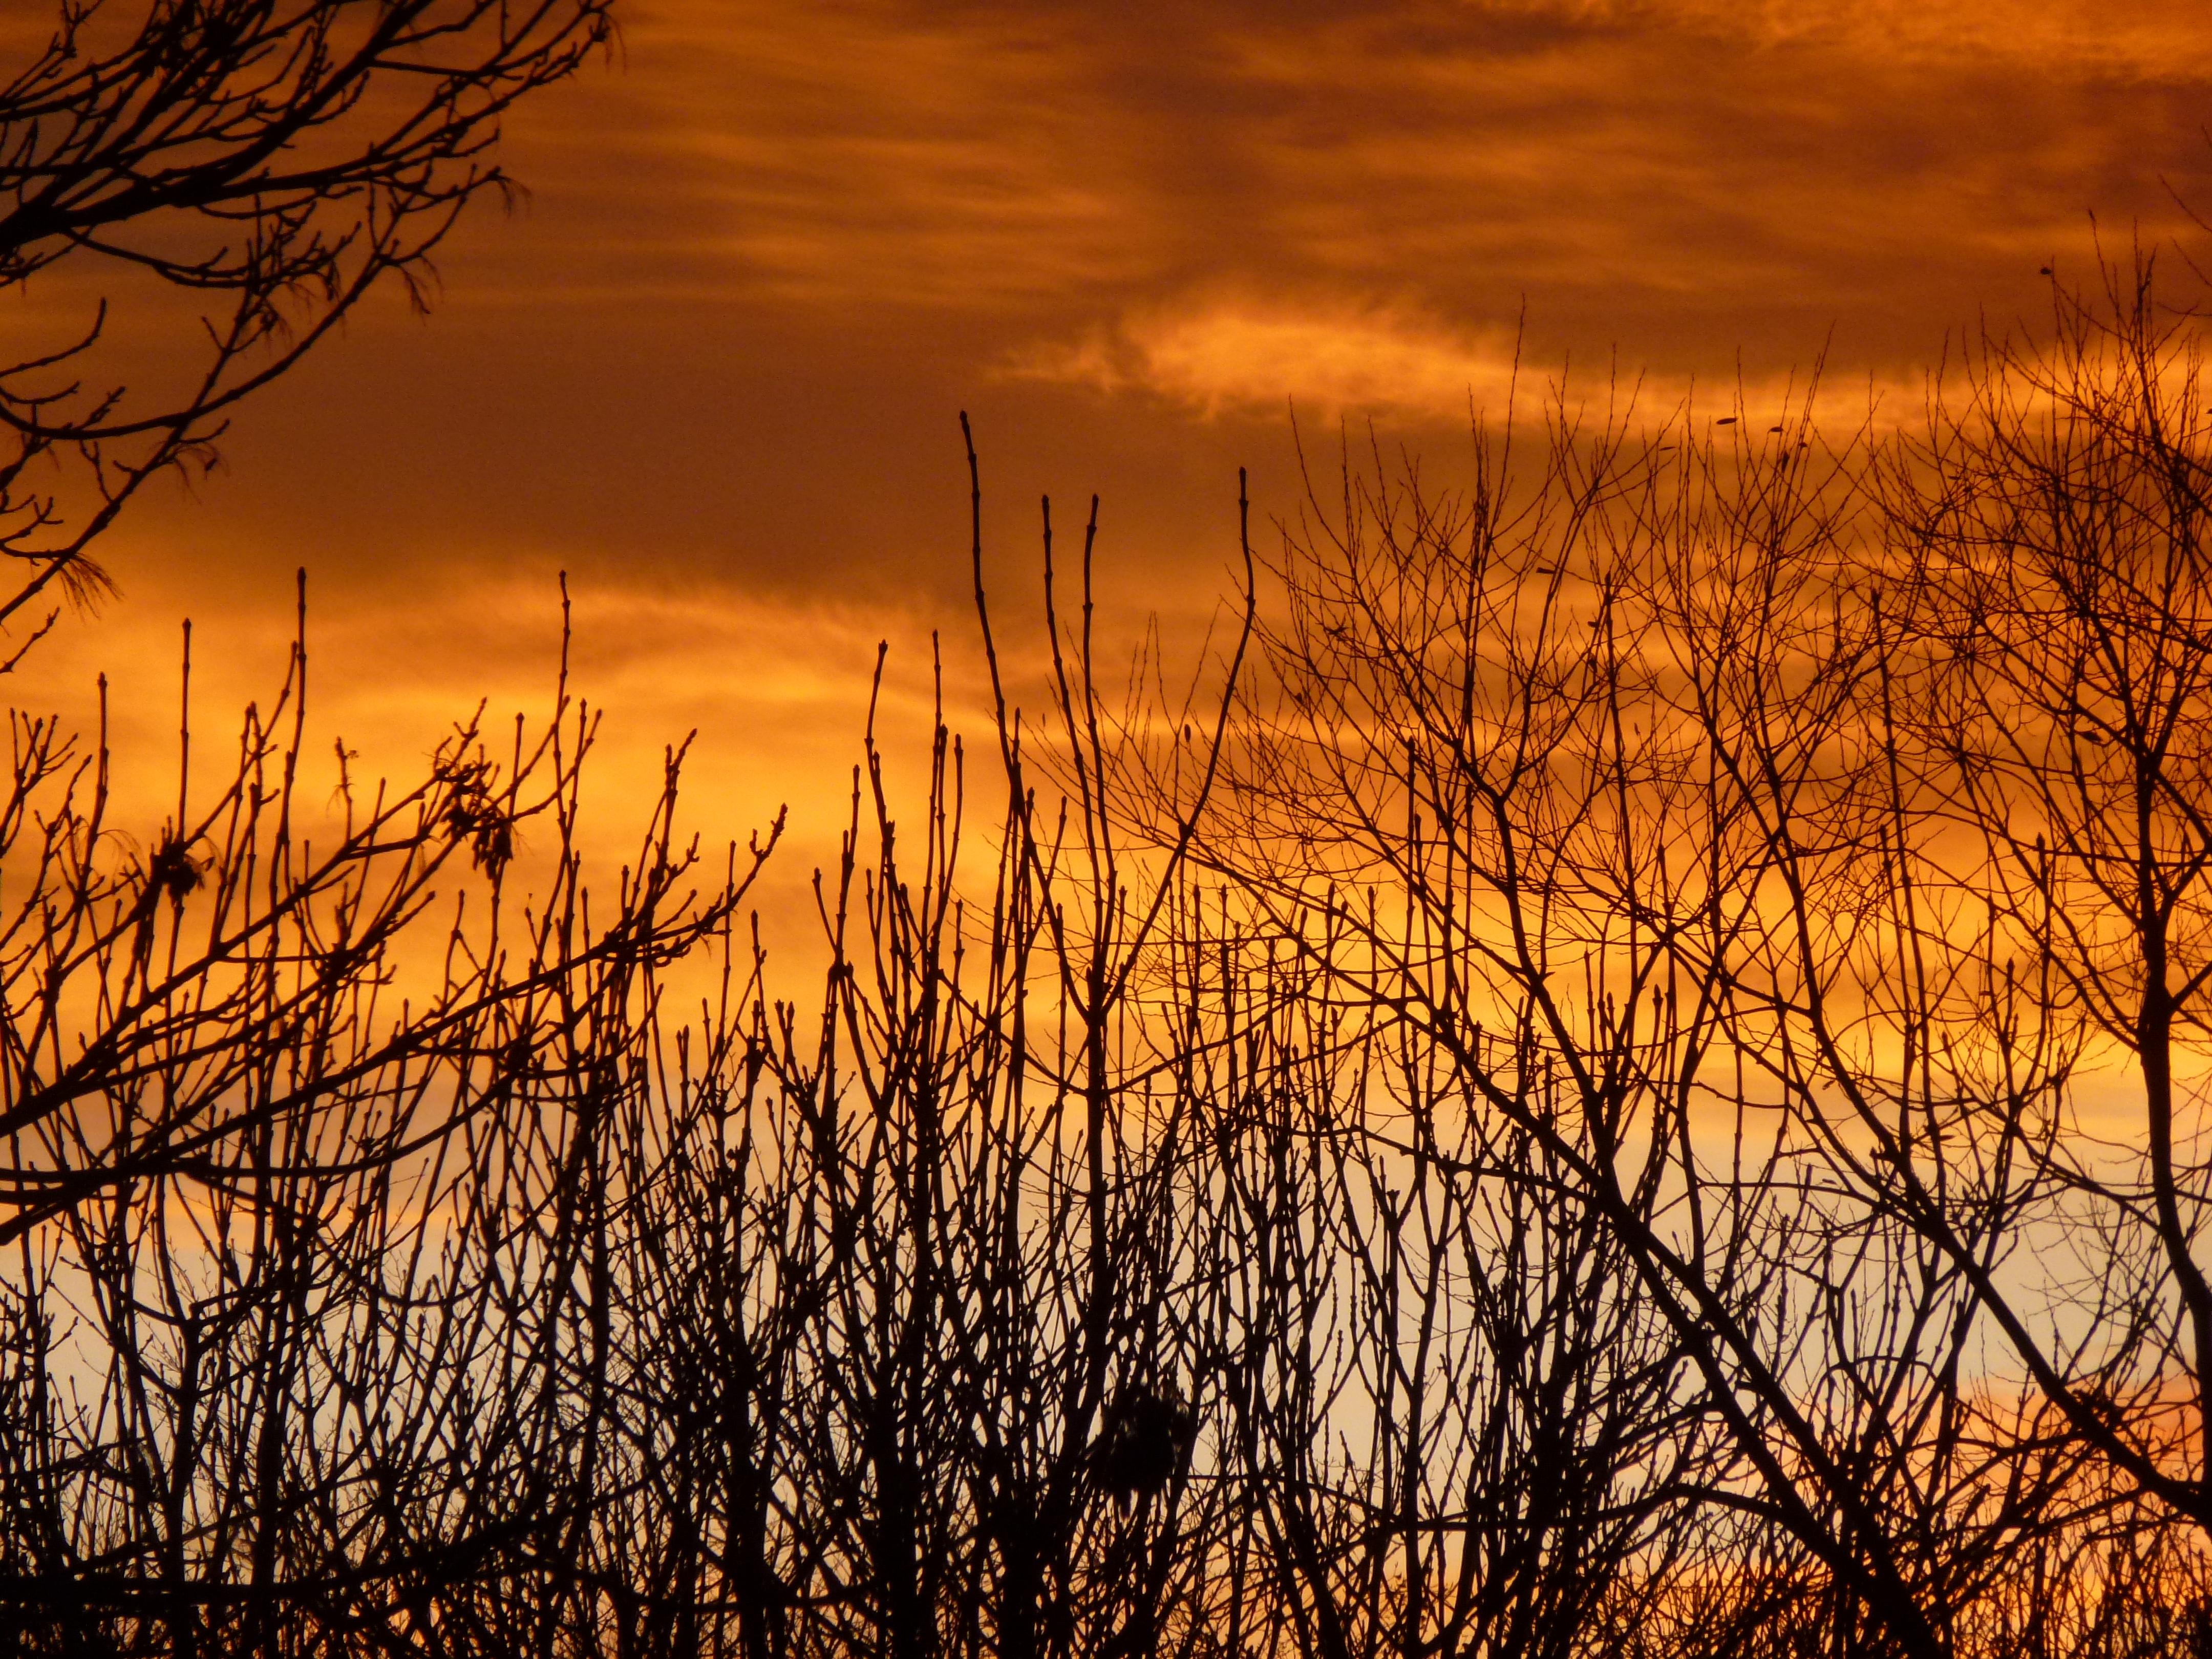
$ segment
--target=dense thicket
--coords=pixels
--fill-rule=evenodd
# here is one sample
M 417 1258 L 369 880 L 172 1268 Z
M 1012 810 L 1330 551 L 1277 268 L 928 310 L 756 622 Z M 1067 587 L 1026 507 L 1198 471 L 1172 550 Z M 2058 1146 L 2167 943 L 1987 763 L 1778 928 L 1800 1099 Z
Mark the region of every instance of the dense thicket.
M 26 1653 L 572 1655 L 2051 1656 L 2212 1655 L 2212 1289 L 2203 1257 L 2212 811 L 2207 422 L 2195 319 L 2161 307 L 2147 264 L 2057 302 L 2040 337 L 1984 343 L 1917 421 L 1832 441 L 1809 408 L 1498 417 L 1457 493 L 1359 465 L 1243 562 L 1237 629 L 1184 700 L 1094 666 L 1090 521 L 1073 606 L 1045 526 L 1046 630 L 1002 662 L 973 548 L 991 703 L 979 761 L 939 718 L 918 799 L 897 801 L 868 733 L 840 863 L 815 881 L 830 968 L 818 990 L 769 984 L 742 908 L 774 841 L 714 863 L 678 828 L 678 753 L 631 858 L 591 891 L 577 809 L 592 721 L 562 683 L 542 727 L 460 726 L 416 783 L 304 795 L 308 651 L 213 766 L 186 721 L 172 817 L 118 823 L 105 738 L 15 709 L 0 816 L 0 1638 Z M 100 590 L 90 549 L 143 480 L 182 461 L 379 280 L 414 281 L 454 210 L 489 185 L 497 118 L 604 38 L 599 3 L 182 2 L 67 10 L 52 50 L 0 93 L 0 289 L 94 256 L 226 306 L 183 389 L 79 392 L 101 320 L 0 376 L 0 548 L 17 561 L 6 672 L 35 646 L 46 595 Z
M 9 1272 L 0 1388 L 0 1564 L 19 1638 L 38 1650 L 616 1654 L 2146 1654 L 2203 1650 L 2210 1638 L 2203 1435 L 2204 694 L 2203 435 L 2191 334 L 2142 288 L 2068 305 L 2045 345 L 1989 350 L 1923 428 L 1831 449 L 1803 410 L 1755 438 L 1675 419 L 1644 435 L 1547 419 L 1476 445 L 1475 487 L 1449 498 L 1357 471 L 1248 568 L 1243 631 L 1194 702 L 1107 690 L 1093 672 L 1087 534 L 1079 610 L 1049 609 L 1044 718 L 1023 719 L 1001 679 L 981 764 L 939 723 L 923 797 L 901 813 L 869 738 L 840 866 L 817 878 L 832 966 L 817 999 L 779 1000 L 737 921 L 747 866 L 693 899 L 671 791 L 598 927 L 573 850 L 579 715 L 495 769 L 470 738 L 421 794 L 362 810 L 344 872 L 313 880 L 283 827 L 295 750 L 250 721 L 237 781 L 189 836 L 191 881 L 110 860 L 51 733 L 27 742 L 8 818 Z M 442 990 L 392 1005 L 431 878 L 483 889 L 443 932 Z M 552 889 L 518 905 L 507 837 L 535 805 L 556 831 Z

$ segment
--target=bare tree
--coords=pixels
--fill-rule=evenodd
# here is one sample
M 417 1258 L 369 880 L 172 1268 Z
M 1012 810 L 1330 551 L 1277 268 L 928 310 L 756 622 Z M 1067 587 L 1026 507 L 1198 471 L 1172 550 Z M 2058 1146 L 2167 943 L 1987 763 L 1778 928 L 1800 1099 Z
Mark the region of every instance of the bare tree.
M 568 76 L 611 37 L 609 0 L 399 0 L 364 6 L 337 0 L 60 0 L 45 48 L 0 81 L 0 292 L 35 283 L 64 320 L 47 346 L 0 368 L 0 421 L 10 435 L 0 466 L 0 544 L 18 572 L 0 603 L 0 623 L 23 614 L 37 635 L 46 623 L 36 608 L 52 591 L 87 599 L 106 585 L 89 549 L 147 478 L 183 463 L 206 465 L 234 408 L 295 364 L 387 278 L 424 304 L 430 256 L 469 200 L 512 191 L 492 155 L 503 117 L 518 100 Z
M 1881 706 L 1890 652 L 1879 550 L 1854 514 L 1856 477 L 1792 417 L 1765 441 L 1711 441 L 1679 421 L 1637 441 L 1621 414 L 1589 428 L 1558 416 L 1529 479 L 1516 479 L 1510 439 L 1478 434 L 1474 488 L 1461 500 L 1347 477 L 1344 505 L 1289 534 L 1278 567 L 1285 611 L 1267 635 L 1275 690 L 1252 704 L 1227 810 L 1212 816 L 1200 849 L 1352 1024 L 1372 1024 L 1443 1082 L 1415 1123 L 1437 1135 L 1469 1116 L 1515 1155 L 1494 1166 L 1545 1204 L 1581 1212 L 1607 1237 L 1611 1297 L 1644 1303 L 1668 1331 L 1717 1443 L 1659 1486 L 1706 1516 L 1743 1516 L 1777 1563 L 1781 1606 L 1820 1603 L 1809 1629 L 1839 1652 L 1942 1653 L 2033 1539 L 2082 1513 L 2081 1448 L 1991 1396 L 1987 1284 L 2041 1185 L 2014 1153 L 2071 1058 L 2034 986 L 1923 974 L 1913 952 L 1930 914 L 1914 914 L 1909 861 L 1927 856 L 1925 800 L 1899 782 Z M 1945 1152 L 1951 1234 L 1932 1237 L 1893 1201 L 1917 1147 Z M 1644 1480 L 1665 1443 L 1647 1446 L 1613 1479 Z M 1856 1116 L 1830 1095 L 1846 1071 L 1860 1088 Z
M 520 98 L 574 71 L 611 27 L 602 0 L 419 0 L 364 8 L 319 0 L 152 0 L 142 6 L 65 0 L 40 52 L 0 85 L 0 289 L 39 285 L 70 323 L 48 349 L 0 371 L 0 411 L 13 451 L 0 465 L 0 541 L 20 573 L 0 601 L 0 623 L 21 613 L 28 631 L 6 660 L 12 669 L 55 620 L 54 593 L 89 598 L 106 582 L 88 550 L 147 477 L 209 456 L 234 405 L 290 368 L 386 277 L 422 302 L 430 254 L 471 198 L 508 186 L 491 155 L 503 114 Z M 235 777 L 208 799 L 191 796 L 187 732 L 174 813 L 131 868 L 112 867 L 105 732 L 87 743 L 47 720 L 12 714 L 13 766 L 3 836 L 14 899 L 4 966 L 10 1044 L 2 1123 L 19 1139 L 0 1233 L 10 1241 L 112 1182 L 207 1156 L 275 1105 L 240 1108 L 236 1090 L 295 1018 L 313 1026 L 315 998 L 343 1004 L 420 907 L 450 849 L 495 873 L 512 853 L 513 813 L 522 806 L 523 752 L 499 790 L 469 726 L 412 793 L 348 802 L 349 823 L 329 856 L 307 863 L 292 801 L 307 695 L 304 633 L 275 709 L 250 718 Z M 152 1052 L 190 1055 L 201 1073 L 153 1113 L 85 1121 L 83 1105 L 139 1086 Z M 293 929 L 335 927 L 340 941 L 322 979 L 285 990 L 254 964 Z M 392 833 L 428 855 L 413 877 L 380 894 L 358 885 L 357 861 L 382 854 Z M 417 1041 L 468 1015 L 448 1000 L 428 1012 Z M 130 320 L 110 351 L 115 301 Z
M 1917 798 L 1917 843 L 1898 872 L 1964 913 L 1948 925 L 1923 921 L 1916 946 L 1933 975 L 1996 977 L 2030 1015 L 2004 1028 L 2056 1056 L 2012 1069 L 2012 1088 L 1979 1095 L 1984 1122 L 2009 1122 L 2003 1150 L 2020 1163 L 2022 1198 L 2006 1217 L 2003 1249 L 2079 1262 L 2071 1273 L 2003 1276 L 1985 1249 L 1960 1235 L 1942 1167 L 1990 1138 L 1965 1140 L 1884 1197 L 1963 1270 L 2043 1402 L 2038 1416 L 2101 1462 L 2124 1491 L 2212 1534 L 2206 1410 L 2212 1382 L 2212 1285 L 2202 1260 L 2209 1132 L 2203 1077 L 2212 969 L 2208 947 L 2212 779 L 2212 575 L 2206 543 L 2208 440 L 2198 318 L 2163 304 L 2152 258 L 2141 254 L 2085 295 L 2053 284 L 2053 325 L 2045 340 L 1989 339 L 1966 364 L 1964 397 L 1934 404 L 1926 430 L 1894 451 L 1879 481 L 1899 574 L 1887 726 Z
M 9 1251 L 0 1364 L 0 1617 L 36 1651 L 293 1651 L 370 1630 L 427 1650 L 472 1638 L 508 1652 L 533 1649 L 575 1619 L 576 1557 L 608 1499 L 594 1442 L 617 1434 L 608 1304 L 617 1147 L 643 1130 L 621 1114 L 642 1075 L 639 1041 L 656 975 L 726 928 L 750 872 L 694 891 L 696 850 L 674 838 L 676 760 L 638 854 L 594 910 L 576 836 L 577 791 L 592 721 L 562 690 L 548 726 L 495 759 L 473 724 L 458 729 L 412 791 L 343 789 L 343 817 L 330 843 L 311 846 L 302 775 L 304 645 L 271 710 L 247 714 L 232 773 L 202 808 L 179 781 L 179 817 L 146 860 L 110 859 L 104 748 L 76 755 L 48 726 L 21 719 L 3 858 L 15 896 L 0 927 L 0 1230 Z M 520 902 L 506 889 L 522 838 L 537 839 L 545 888 Z M 526 1601 L 484 1593 L 515 1579 L 546 1587 Z
M 1243 522 L 1236 642 L 1180 696 L 1155 660 L 1109 689 L 1094 632 L 1095 501 L 1073 583 L 1045 515 L 1042 719 L 1024 714 L 985 592 L 979 467 L 969 452 L 976 595 L 993 696 L 981 773 L 939 708 L 918 800 L 897 800 L 871 721 L 837 865 L 815 879 L 830 966 L 817 1004 L 779 998 L 738 912 L 768 846 L 708 872 L 675 822 L 678 750 L 635 855 L 591 902 L 577 806 L 592 720 L 561 683 L 545 726 L 459 724 L 413 784 L 365 786 L 340 750 L 335 826 L 310 836 L 305 617 L 283 686 L 211 775 L 182 719 L 174 814 L 119 836 L 106 739 L 16 713 L 0 817 L 0 1628 L 30 1652 L 959 1656 L 2004 1656 L 2114 1659 L 2212 1643 L 2205 1425 L 2212 1302 L 2201 1259 L 2207 957 L 2205 453 L 2193 323 L 2160 312 L 2148 273 L 2060 308 L 2051 348 L 1993 343 L 1917 444 L 1824 447 L 1802 407 L 1766 433 L 1550 413 L 1534 457 L 1507 415 L 1457 496 L 1376 467 L 1285 530 L 1270 613 Z M 190 458 L 386 276 L 418 297 L 438 238 L 484 188 L 500 114 L 606 39 L 602 3 L 179 3 L 65 8 L 50 49 L 0 95 L 0 283 L 221 303 L 193 356 L 106 375 L 107 310 L 0 376 L 0 538 L 21 565 L 9 617 L 100 589 L 91 545 L 147 477 Z M 2140 1127 L 2090 1089 L 2118 1074 L 2142 1094 Z

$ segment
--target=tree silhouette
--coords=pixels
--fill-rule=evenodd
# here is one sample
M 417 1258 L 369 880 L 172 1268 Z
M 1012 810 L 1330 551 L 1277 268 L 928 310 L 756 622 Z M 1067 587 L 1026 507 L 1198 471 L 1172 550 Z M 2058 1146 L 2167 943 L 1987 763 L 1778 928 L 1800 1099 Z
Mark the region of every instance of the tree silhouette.
M 144 480 L 179 464 L 206 464 L 234 407 L 299 362 L 369 291 L 392 281 L 423 305 L 431 254 L 471 199 L 513 189 L 493 155 L 502 118 L 518 100 L 568 76 L 611 38 L 608 0 L 61 0 L 44 51 L 0 83 L 0 293 L 35 283 L 66 319 L 46 347 L 0 368 L 0 422 L 10 434 L 0 465 L 0 544 L 19 573 L 0 601 L 0 623 L 27 616 L 52 589 L 82 600 L 106 586 L 90 549 Z

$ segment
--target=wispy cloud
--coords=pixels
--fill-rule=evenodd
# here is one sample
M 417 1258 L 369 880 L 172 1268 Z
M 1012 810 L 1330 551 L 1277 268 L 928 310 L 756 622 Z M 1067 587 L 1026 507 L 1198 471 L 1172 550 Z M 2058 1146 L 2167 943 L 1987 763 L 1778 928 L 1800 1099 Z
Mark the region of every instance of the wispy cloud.
M 1449 417 L 1507 400 L 1516 377 L 1516 343 L 1510 332 L 1466 332 L 1414 312 L 1382 307 L 1318 310 L 1261 303 L 1224 301 L 1140 313 L 1113 330 L 1093 329 L 1074 342 L 1036 344 L 1012 355 L 1004 371 L 1011 376 L 1085 386 L 1109 394 L 1137 389 L 1212 416 L 1227 410 L 1280 412 L 1287 404 L 1329 412 L 1388 410 Z
M 2102 0 L 1473 0 L 1471 10 L 1544 16 L 1618 29 L 1689 29 L 1768 45 L 1841 47 L 1890 60 L 1990 59 L 2063 66 L 2071 72 L 2115 72 L 2166 78 L 2212 73 L 2212 40 L 2195 0 L 2139 0 L 2122 10 Z
M 1800 410 L 1814 387 L 1807 369 L 1698 379 L 1613 357 L 1583 364 L 1535 358 L 1510 329 L 1467 330 L 1407 306 L 1333 307 L 1218 299 L 1137 313 L 1114 328 L 1092 328 L 1071 339 L 1040 342 L 1009 355 L 1000 371 L 1007 377 L 1084 387 L 1109 396 L 1135 393 L 1200 415 L 1385 415 L 1445 422 L 1503 417 L 1511 407 L 1528 416 L 1562 398 L 1571 407 L 1595 401 L 1658 420 L 1700 408 L 1715 416 L 1749 411 L 1762 420 Z M 1828 383 L 1821 399 L 1845 429 L 1868 420 L 1908 420 L 1924 398 L 1924 382 L 1910 374 Z
M 1066 28 L 1044 17 L 868 4 L 787 5 L 715 0 L 638 8 L 624 25 L 631 73 L 584 88 L 593 113 L 541 136 L 563 164 L 592 178 L 609 213 L 631 213 L 639 176 L 653 176 L 660 210 L 650 228 L 659 265 L 695 301 L 701 273 L 719 270 L 723 293 L 835 306 L 857 301 L 957 307 L 999 305 L 1136 276 L 1156 264 L 1158 214 L 1140 171 L 1129 167 L 1110 91 L 1089 83 L 1088 60 Z
M 2089 210 L 2159 232 L 2184 223 L 2165 186 L 2212 198 L 2212 152 L 2199 130 L 2212 49 L 2196 9 L 2160 0 L 2117 18 L 2082 0 L 1426 0 L 1343 14 L 1238 5 L 1138 17 L 1110 7 L 853 1 L 809 7 L 663 0 L 631 15 L 629 74 L 590 84 L 569 118 L 532 139 L 594 205 L 571 216 L 570 255 L 553 281 L 515 279 L 511 301 L 636 307 L 726 303 L 900 313 L 1025 333 L 1075 331 L 1206 288 L 1334 294 L 1340 312 L 1401 295 L 1488 354 L 1525 299 L 1551 344 L 1655 353 L 1684 369 L 1745 345 L 1801 352 L 1842 319 L 1892 352 L 1902 323 L 1922 342 L 2084 236 Z M 1162 362 L 1200 346 L 1161 340 Z

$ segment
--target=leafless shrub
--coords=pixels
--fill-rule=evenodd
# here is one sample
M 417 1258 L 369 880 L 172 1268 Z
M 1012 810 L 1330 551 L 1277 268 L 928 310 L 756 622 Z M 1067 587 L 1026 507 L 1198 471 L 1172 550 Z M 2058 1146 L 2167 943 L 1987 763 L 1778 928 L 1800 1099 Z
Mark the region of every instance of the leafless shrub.
M 543 728 L 460 726 L 410 785 L 343 783 L 331 836 L 303 803 L 307 652 L 210 780 L 185 722 L 174 814 L 119 833 L 105 739 L 14 713 L 0 835 L 0 1628 L 28 1653 L 982 1655 L 2111 1656 L 2203 1650 L 2208 1637 L 2203 1135 L 2205 448 L 2192 322 L 2160 311 L 2148 272 L 2060 302 L 2049 348 L 1995 343 L 1916 442 L 1824 445 L 1804 408 L 1769 432 L 1608 420 L 1477 431 L 1473 486 L 1446 496 L 1381 464 L 1286 529 L 1267 593 L 1246 532 L 1237 629 L 1201 696 L 1105 684 L 1092 637 L 1096 501 L 1073 584 L 1045 528 L 1042 719 L 1023 711 L 973 553 L 993 699 L 980 767 L 939 709 L 920 799 L 901 810 L 871 722 L 838 863 L 815 880 L 830 967 L 817 1002 L 779 997 L 739 912 L 767 845 L 705 876 L 675 823 L 678 753 L 635 859 L 592 906 L 576 806 L 591 720 L 562 685 Z M 0 375 L 0 537 L 25 572 L 0 617 L 101 580 L 88 549 L 145 477 L 187 457 L 384 276 L 413 284 L 455 210 L 486 186 L 497 116 L 605 39 L 601 5 L 223 3 L 65 9 L 52 50 L 0 94 L 0 286 L 94 253 L 227 308 L 181 393 L 95 382 L 100 325 Z M 2141 1133 L 2106 1129 L 2083 1091 L 2117 1070 L 2142 1093 Z

